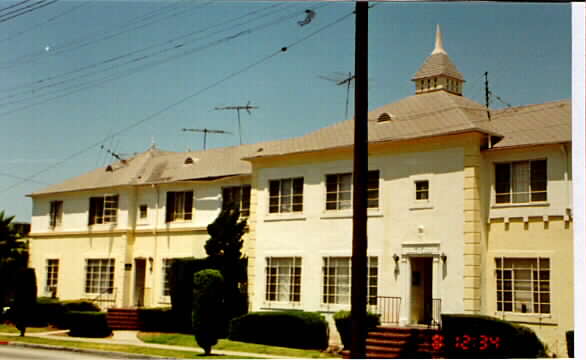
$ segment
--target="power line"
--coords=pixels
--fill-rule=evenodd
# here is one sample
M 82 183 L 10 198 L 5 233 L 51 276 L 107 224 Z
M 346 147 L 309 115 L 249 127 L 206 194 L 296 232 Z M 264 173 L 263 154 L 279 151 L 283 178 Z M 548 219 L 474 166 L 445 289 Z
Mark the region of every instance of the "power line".
M 42 0 L 26 7 L 24 8 L 30 8 L 26 10 L 23 10 L 11 16 L 5 17 L 3 19 L 1 15 L 0 17 L 0 23 L 2 23 L 29 13 L 40 9 L 53 4 L 59 1 L 60 0 L 52 0 L 48 2 L 45 2 L 48 0 Z M 9 14 L 3 14 L 5 15 L 3 16 L 7 15 Z
M 21 5 L 32 0 L 24 0 L 22 1 L 0 9 L 0 12 L 16 7 Z
M 164 107 L 157 111 L 102 139 L 68 156 L 62 160 L 57 162 L 42 169 L 25 178 L 28 181 L 33 179 L 37 176 L 57 167 L 73 159 L 98 146 L 111 136 L 117 136 L 157 117 L 175 107 L 180 105 L 193 98 L 200 95 L 205 92 L 261 64 L 266 62 L 276 56 L 287 51 L 323 31 L 339 23 L 353 15 L 353 13 L 349 13 L 328 24 L 323 26 L 311 33 L 275 51 L 244 67 L 225 76 L 213 83 Z M 0 195 L 24 183 L 24 179 L 23 181 L 13 184 L 1 190 Z

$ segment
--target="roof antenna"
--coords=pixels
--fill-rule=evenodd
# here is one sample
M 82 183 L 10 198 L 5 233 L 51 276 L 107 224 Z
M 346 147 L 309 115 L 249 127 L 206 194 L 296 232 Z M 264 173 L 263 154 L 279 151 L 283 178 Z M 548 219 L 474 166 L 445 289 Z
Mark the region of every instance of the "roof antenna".
M 182 131 L 187 132 L 185 131 L 195 132 L 199 132 L 204 134 L 203 137 L 203 150 L 206 150 L 206 143 L 207 135 L 208 133 L 221 134 L 230 134 L 232 133 L 227 131 L 221 130 L 216 130 L 204 128 L 202 129 L 195 129 L 183 128 Z
M 109 149 L 105 148 L 105 146 L 103 145 L 101 145 L 100 149 L 104 150 L 113 157 L 115 158 L 124 164 L 128 163 L 127 162 L 127 160 L 122 157 L 121 154 L 115 152 Z
M 242 145 L 241 120 L 240 122 L 240 110 L 246 110 L 250 116 L 251 114 L 250 110 L 258 109 L 258 107 L 256 106 L 252 106 L 250 105 L 250 101 L 248 101 L 247 105 L 228 106 L 220 107 L 216 107 L 213 109 L 218 110 L 236 110 L 237 114 L 238 126 L 239 135 L 240 139 L 240 145 Z

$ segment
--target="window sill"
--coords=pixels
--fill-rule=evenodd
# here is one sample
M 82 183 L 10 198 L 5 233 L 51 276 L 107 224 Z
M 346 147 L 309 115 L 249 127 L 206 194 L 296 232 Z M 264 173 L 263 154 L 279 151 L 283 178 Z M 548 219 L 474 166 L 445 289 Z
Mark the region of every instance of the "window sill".
M 429 210 L 434 209 L 434 205 L 432 203 L 428 202 L 424 202 L 420 203 L 416 203 L 412 204 L 409 208 L 409 210 Z
M 520 203 L 495 204 L 492 204 L 491 207 L 493 209 L 500 209 L 513 208 L 534 207 L 549 207 L 550 203 L 546 201 L 544 202 Z
M 279 214 L 267 214 L 264 220 L 266 222 L 287 221 L 293 221 L 306 220 L 306 216 L 302 213 L 281 213 Z
M 351 209 L 349 210 L 329 210 L 322 213 L 319 219 L 349 219 L 353 217 L 353 213 Z M 367 217 L 383 217 L 384 215 L 380 209 L 367 209 Z
M 499 319 L 503 319 L 507 321 L 514 322 L 530 324 L 556 325 L 558 325 L 558 321 L 550 314 L 542 314 L 530 313 L 522 314 L 524 313 L 504 312 L 500 312 L 496 311 L 493 315 Z
M 263 305 L 260 309 L 261 310 L 301 310 L 302 306 L 301 302 L 279 302 L 275 301 L 269 302 L 265 301 L 264 300 Z

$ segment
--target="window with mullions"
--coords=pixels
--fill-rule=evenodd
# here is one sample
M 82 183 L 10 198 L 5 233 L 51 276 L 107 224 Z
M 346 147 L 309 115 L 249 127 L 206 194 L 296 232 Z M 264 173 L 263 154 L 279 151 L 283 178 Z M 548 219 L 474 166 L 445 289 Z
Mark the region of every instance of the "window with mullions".
M 61 225 L 62 221 L 63 209 L 63 201 L 59 200 L 55 201 L 51 201 L 50 204 L 50 228 L 54 228 Z
M 222 209 L 224 210 L 230 207 L 236 207 L 240 212 L 240 216 L 244 217 L 248 217 L 250 212 L 250 201 L 251 185 L 243 185 L 241 186 L 226 187 L 222 189 Z
M 266 301 L 289 302 L 300 302 L 301 278 L 301 257 L 268 257 L 266 260 L 266 284 L 265 297 Z
M 326 210 L 335 210 L 350 209 L 352 206 L 352 188 L 353 178 L 352 173 L 346 173 L 342 174 L 334 174 L 326 175 Z M 367 184 L 367 208 L 378 208 L 379 202 L 379 170 L 368 171 Z
M 166 222 L 183 221 L 192 220 L 193 200 L 193 191 L 182 191 L 178 192 L 167 192 L 166 211 Z
M 422 180 L 420 181 L 415 181 L 415 196 L 416 200 L 420 200 L 424 201 L 429 200 L 429 181 L 427 180 Z
M 303 212 L 303 190 L 304 180 L 301 176 L 300 178 L 294 178 L 275 180 L 269 180 L 269 213 L 278 213 L 299 212 Z
M 524 313 L 535 313 L 548 314 L 551 312 L 550 269 L 550 263 L 548 258 L 496 258 L 497 311 Z
M 322 278 L 323 283 L 322 296 L 322 303 L 327 304 L 349 304 L 351 293 L 351 257 L 323 257 Z M 369 305 L 376 305 L 378 292 L 378 257 L 368 257 L 367 284 L 368 297 L 367 300 Z
M 114 259 L 110 258 L 105 258 L 103 259 L 86 259 L 85 271 L 86 275 L 85 286 L 85 293 L 90 294 L 112 294 L 114 285 Z
M 89 221 L 89 225 L 98 224 L 116 223 L 117 219 L 118 203 L 119 195 L 107 195 L 102 197 L 90 197 Z
M 51 295 L 56 294 L 57 290 L 58 283 L 59 261 L 58 259 L 46 259 L 46 271 L 45 292 Z
M 534 160 L 532 161 L 522 161 L 507 163 L 499 163 L 495 164 L 495 189 L 496 195 L 495 202 L 498 204 L 515 203 L 523 203 L 547 201 L 547 160 Z
M 163 259 L 163 267 L 162 272 L 163 276 L 162 281 L 163 284 L 162 289 L 162 295 L 165 296 L 170 296 L 170 276 L 171 266 L 173 259 Z

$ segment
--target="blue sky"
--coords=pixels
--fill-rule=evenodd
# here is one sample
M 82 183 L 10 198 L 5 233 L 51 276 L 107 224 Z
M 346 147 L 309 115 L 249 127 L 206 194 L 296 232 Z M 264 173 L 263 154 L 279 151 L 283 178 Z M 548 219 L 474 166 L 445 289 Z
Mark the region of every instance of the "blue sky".
M 0 207 L 20 221 L 31 221 L 31 200 L 24 196 L 51 183 L 57 183 L 115 160 L 100 145 L 126 156 L 146 150 L 154 140 L 159 149 L 178 151 L 202 149 L 202 134 L 181 132 L 181 128 L 206 128 L 230 131 L 233 135 L 208 135 L 208 148 L 239 144 L 236 112 L 216 111 L 214 107 L 251 104 L 260 107 L 251 114 L 241 113 L 243 142 L 249 143 L 295 136 L 344 120 L 345 89 L 319 77 L 354 71 L 354 31 L 353 4 L 348 2 L 286 2 L 203 0 L 151 1 L 61 1 L 13 18 L 8 14 L 17 0 L 0 2 L 0 174 Z M 571 98 L 571 8 L 569 4 L 462 3 L 379 3 L 369 11 L 369 110 L 414 94 L 414 87 L 410 79 L 433 49 L 435 25 L 440 23 L 447 52 L 465 78 L 464 95 L 478 102 L 484 102 L 482 74 L 488 70 L 491 91 L 513 106 Z M 307 8 L 317 13 L 309 25 L 299 26 Z M 494 107 L 505 106 L 495 101 Z M 287 52 L 278 51 L 288 45 Z

